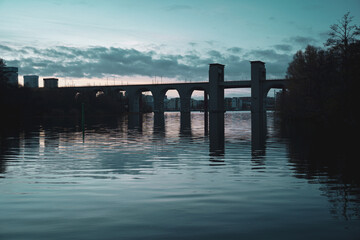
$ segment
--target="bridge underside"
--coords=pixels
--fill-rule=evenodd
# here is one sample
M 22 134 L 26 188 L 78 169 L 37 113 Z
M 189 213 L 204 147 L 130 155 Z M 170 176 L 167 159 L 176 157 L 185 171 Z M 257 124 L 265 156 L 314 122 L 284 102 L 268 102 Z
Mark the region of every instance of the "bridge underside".
M 82 93 L 83 92 L 96 92 L 100 91 L 106 94 L 120 93 L 118 91 L 124 91 L 128 100 L 128 111 L 132 113 L 137 113 L 141 112 L 140 103 L 142 92 L 150 91 L 154 100 L 154 106 L 153 111 L 158 113 L 164 112 L 164 101 L 167 90 L 175 90 L 178 92 L 180 99 L 180 112 L 190 112 L 191 94 L 196 90 L 202 90 L 209 94 L 209 102 L 211 102 L 208 108 L 211 108 L 211 104 L 216 104 L 215 101 L 211 101 L 212 98 L 216 98 L 216 102 L 225 101 L 219 99 L 211 93 L 211 87 L 209 82 L 199 82 L 197 83 L 189 83 L 167 84 L 136 85 L 126 85 L 104 86 L 73 87 L 62 87 L 65 89 L 72 89 L 76 92 Z M 251 80 L 246 80 L 244 81 L 231 81 L 221 82 L 214 87 L 222 91 L 225 89 L 244 88 L 251 88 L 253 92 L 257 92 L 254 88 L 254 82 Z M 261 86 L 264 97 L 266 97 L 268 92 L 271 88 L 284 88 L 286 81 L 284 80 L 266 80 Z M 260 87 L 255 84 L 257 89 Z
M 201 90 L 205 91 L 205 96 L 209 96 L 208 106 L 209 116 L 210 151 L 221 153 L 224 149 L 224 90 L 234 88 L 251 88 L 251 108 L 252 130 L 252 143 L 255 148 L 260 148 L 265 141 L 266 131 L 266 106 L 265 102 L 268 91 L 272 88 L 285 88 L 287 84 L 287 80 L 282 79 L 274 80 L 266 80 L 266 73 L 265 64 L 260 61 L 253 61 L 251 64 L 251 80 L 241 81 L 224 81 L 224 65 L 218 64 L 210 64 L 209 73 L 209 82 L 184 83 L 164 84 L 127 85 L 109 86 L 83 87 L 66 87 L 66 89 L 72 89 L 76 92 L 93 91 L 93 92 L 102 91 L 105 95 L 114 92 L 125 91 L 128 101 L 128 110 L 132 113 L 140 113 L 140 98 L 143 91 L 151 91 L 154 102 L 153 112 L 158 113 L 164 113 L 164 98 L 168 90 L 175 90 L 179 93 L 180 101 L 180 110 L 183 117 L 189 116 L 191 103 L 191 96 L 194 90 Z

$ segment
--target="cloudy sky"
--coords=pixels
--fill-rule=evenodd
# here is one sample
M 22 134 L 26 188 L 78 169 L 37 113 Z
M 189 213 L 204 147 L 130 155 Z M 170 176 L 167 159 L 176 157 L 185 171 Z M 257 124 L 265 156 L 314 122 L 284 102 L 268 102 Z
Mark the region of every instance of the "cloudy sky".
M 19 67 L 19 75 L 34 74 L 44 77 L 59 76 L 62 85 L 81 84 L 92 84 L 96 81 L 109 84 L 176 81 L 207 81 L 208 63 L 218 62 L 226 65 L 225 80 L 240 80 L 249 78 L 250 60 L 261 60 L 266 62 L 268 78 L 284 77 L 289 62 L 295 52 L 309 44 L 322 47 L 328 36 L 329 26 L 335 23 L 348 11 L 354 16 L 354 23 L 360 25 L 360 0 L 344 0 L 340 1 L 328 0 L 253 0 L 249 1 L 241 0 L 117 0 L 0 0 L 0 57 L 5 59 L 8 65 Z

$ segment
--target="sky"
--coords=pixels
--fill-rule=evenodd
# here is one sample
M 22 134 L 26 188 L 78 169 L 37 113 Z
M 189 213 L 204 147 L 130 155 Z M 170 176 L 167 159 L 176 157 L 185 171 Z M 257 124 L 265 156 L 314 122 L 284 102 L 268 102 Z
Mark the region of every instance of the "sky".
M 45 77 L 58 77 L 62 86 L 100 84 L 104 85 L 119 84 L 207 81 L 209 63 L 220 63 L 225 65 L 225 80 L 246 80 L 250 78 L 250 61 L 259 60 L 266 63 L 267 79 L 284 78 L 288 64 L 296 52 L 310 44 L 321 48 L 328 37 L 329 27 L 340 20 L 343 15 L 349 11 L 354 18 L 352 23 L 360 25 L 360 0 L 335 1 L 331 0 L 253 0 L 249 1 L 239 0 L 117 0 L 0 0 L 0 58 L 6 59 L 7 65 L 19 67 L 19 80 L 24 75 L 39 75 L 41 79 Z

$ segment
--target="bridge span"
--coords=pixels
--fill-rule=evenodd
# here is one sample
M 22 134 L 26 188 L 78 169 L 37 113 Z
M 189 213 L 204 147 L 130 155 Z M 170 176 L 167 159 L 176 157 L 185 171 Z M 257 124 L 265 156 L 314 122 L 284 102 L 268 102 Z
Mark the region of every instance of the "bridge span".
M 270 89 L 275 88 L 286 88 L 287 81 L 283 79 L 273 80 L 265 80 L 265 70 L 264 63 L 259 61 L 256 61 L 251 63 L 252 71 L 251 80 L 228 81 L 224 81 L 224 65 L 218 64 L 210 64 L 209 74 L 212 70 L 216 69 L 221 72 L 220 76 L 216 76 L 216 78 L 212 83 L 209 75 L 209 82 L 177 83 L 147 84 L 125 85 L 99 86 L 64 87 L 61 88 L 71 89 L 80 93 L 90 91 L 96 92 L 101 91 L 105 93 L 122 91 L 126 92 L 126 95 L 129 100 L 129 112 L 134 113 L 140 113 L 140 100 L 142 92 L 150 91 L 154 99 L 154 112 L 164 112 L 164 100 L 167 90 L 175 90 L 178 92 L 180 99 L 180 112 L 190 112 L 191 94 L 196 90 L 203 90 L 209 97 L 210 101 L 216 105 L 211 99 L 215 97 L 215 95 L 209 94 L 212 90 L 210 88 L 219 90 L 220 91 L 224 91 L 224 89 L 237 88 L 252 88 L 252 93 L 259 94 L 261 91 L 261 98 L 265 98 Z M 222 102 L 222 98 L 223 94 L 216 99 L 216 102 Z M 263 71 L 264 71 L 261 75 L 255 75 L 255 71 Z M 252 102 L 256 104 L 256 99 L 252 99 Z M 214 107 L 209 105 L 209 111 Z M 260 79 L 256 78 L 263 77 Z
M 251 105 L 252 139 L 253 146 L 256 148 L 260 147 L 265 142 L 266 130 L 266 97 L 270 89 L 275 88 L 285 89 L 288 83 L 286 79 L 270 80 L 266 80 L 266 72 L 265 63 L 260 61 L 251 61 L 251 80 L 239 81 L 224 81 L 224 65 L 216 63 L 209 65 L 209 82 L 179 83 L 150 84 L 138 85 L 126 85 L 104 86 L 65 87 L 70 88 L 77 92 L 90 91 L 103 91 L 103 93 L 125 91 L 128 99 L 130 113 L 140 113 L 140 100 L 142 92 L 147 91 L 151 91 L 154 101 L 154 114 L 164 113 L 164 101 L 165 95 L 168 90 L 175 90 L 179 93 L 180 101 L 180 110 L 182 116 L 190 116 L 191 96 L 194 90 L 204 90 L 205 99 L 209 99 L 208 103 L 209 121 L 210 147 L 210 151 L 224 151 L 224 141 L 217 142 L 220 139 L 224 139 L 224 114 L 225 110 L 224 103 L 224 90 L 230 88 L 251 88 Z

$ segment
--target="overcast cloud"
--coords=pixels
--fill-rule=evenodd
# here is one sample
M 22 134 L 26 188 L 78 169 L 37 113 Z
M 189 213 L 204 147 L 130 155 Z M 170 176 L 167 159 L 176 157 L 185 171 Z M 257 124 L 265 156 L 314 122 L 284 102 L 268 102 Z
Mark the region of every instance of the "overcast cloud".
M 203 81 L 207 79 L 208 64 L 216 62 L 226 65 L 226 79 L 235 80 L 249 76 L 250 72 L 249 60 L 261 60 L 266 62 L 268 76 L 284 76 L 288 63 L 292 60 L 292 55 L 288 46 L 284 45 L 275 46 L 274 49 L 254 50 L 245 51 L 239 47 L 235 47 L 229 48 L 222 52 L 215 50 L 211 50 L 204 54 L 194 51 L 190 51 L 184 55 L 158 54 L 154 51 L 141 51 L 134 49 L 129 49 L 110 47 L 110 48 L 98 46 L 96 47 L 80 48 L 63 46 L 57 46 L 49 48 L 39 48 L 27 46 L 19 48 L 15 48 L 4 45 L 0 45 L 0 56 L 18 56 L 17 58 L 7 59 L 4 57 L 8 66 L 15 66 L 19 67 L 19 74 L 24 75 L 35 74 L 41 76 L 48 76 L 82 78 L 101 78 L 109 75 L 128 76 L 149 76 L 147 77 L 159 76 L 177 79 L 190 79 L 194 81 Z

